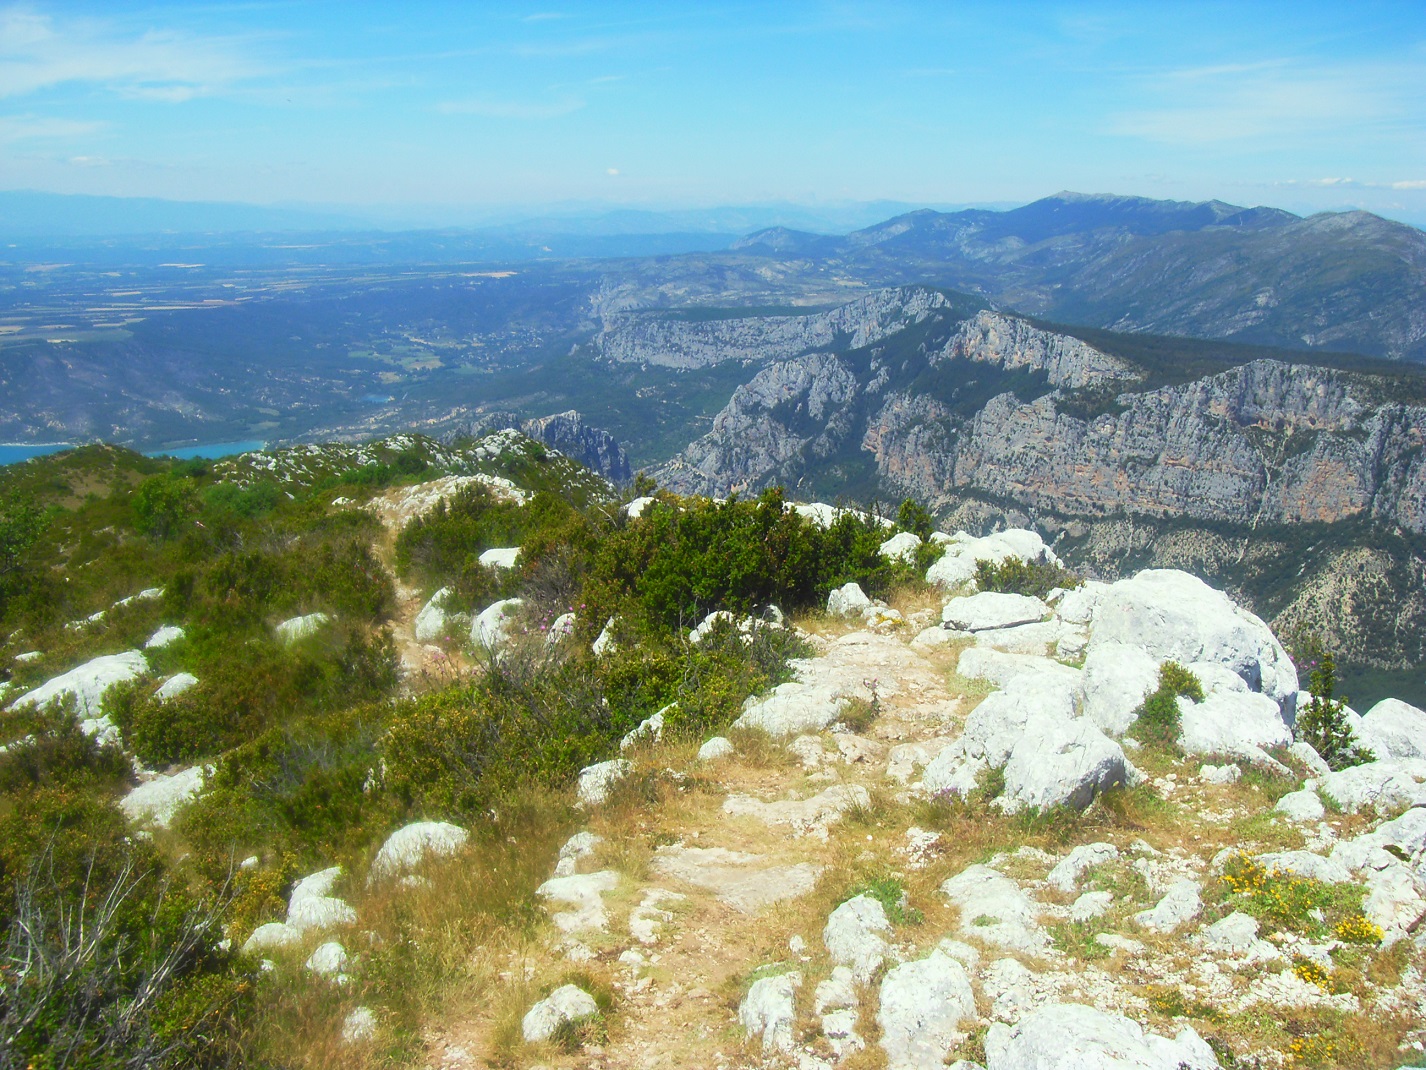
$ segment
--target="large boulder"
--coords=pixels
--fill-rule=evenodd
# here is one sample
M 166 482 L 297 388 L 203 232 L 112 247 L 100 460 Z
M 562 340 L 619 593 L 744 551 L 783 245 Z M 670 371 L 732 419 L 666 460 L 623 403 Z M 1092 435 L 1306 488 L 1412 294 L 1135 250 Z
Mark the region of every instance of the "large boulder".
M 1119 736 L 1125 733 L 1136 718 L 1136 711 L 1147 695 L 1158 687 L 1159 662 L 1139 646 L 1116 642 L 1103 642 L 1088 650 L 1083 666 L 1082 685 L 1083 715 L 1107 734 Z
M 500 570 L 506 570 L 514 568 L 517 562 L 521 551 L 520 547 L 489 548 L 479 555 L 479 563 L 483 566 Z
M 566 984 L 554 990 L 549 996 L 533 1005 L 522 1019 L 522 1036 L 527 1043 L 537 1043 L 551 1039 L 561 1027 L 588 1019 L 598 1014 L 598 1006 L 593 996 L 573 984 Z
M 469 840 L 468 830 L 447 822 L 433 821 L 421 821 L 409 824 L 394 832 L 384 842 L 371 866 L 370 879 L 375 880 L 408 872 L 418 867 L 427 857 L 448 857 L 458 852 Z
M 1173 1040 L 1146 1033 L 1140 1025 L 1121 1015 L 1078 1004 L 1049 1004 L 1027 1014 L 1012 1027 L 999 1022 L 992 1024 L 985 1038 L 987 1070 L 1207 1070 L 1220 1066 L 1211 1048 L 1191 1027 L 1185 1026 Z
M 1233 602 L 1228 596 L 1186 572 L 1168 569 L 1151 569 L 1110 585 L 1101 596 L 1092 618 L 1090 650 L 1110 642 L 1140 646 L 1153 658 L 1188 664 L 1201 661 L 1225 665 L 1242 678 L 1251 690 L 1261 692 L 1280 704 L 1290 704 L 1298 691 L 1297 671 L 1288 653 L 1262 620 Z
M 1355 812 L 1366 807 L 1373 807 L 1386 813 L 1416 806 L 1426 806 L 1426 759 L 1386 759 L 1335 771 L 1317 780 L 1316 786 L 1323 797 L 1331 800 L 1347 812 Z
M 449 587 L 443 587 L 433 594 L 416 616 L 413 629 L 415 639 L 422 643 L 433 643 L 445 636 L 448 620 L 448 615 L 444 605 L 453 590 Z
M 741 715 L 734 723 L 735 727 L 760 729 L 775 737 L 786 737 L 821 731 L 836 721 L 848 701 L 841 687 L 830 684 L 813 684 L 791 681 L 779 685 L 766 695 L 751 697 L 745 701 Z
M 278 641 L 286 645 L 293 645 L 317 634 L 331 622 L 330 616 L 322 611 L 286 619 L 276 626 L 275 633 Z
M 1048 612 L 1048 607 L 1039 599 L 1024 595 L 994 592 L 982 592 L 968 597 L 954 598 L 945 604 L 942 614 L 942 626 L 963 631 L 977 632 L 1039 622 Z
M 1426 712 L 1400 700 L 1389 698 L 1378 702 L 1362 718 L 1364 733 L 1377 758 L 1405 758 L 1426 759 Z
M 871 600 L 856 582 L 851 581 L 829 593 L 826 610 L 829 616 L 840 616 L 859 615 L 865 610 L 872 606 Z
M 760 1038 L 763 1051 L 790 1051 L 794 1046 L 793 1024 L 796 1016 L 795 993 L 801 984 L 801 973 L 792 972 L 758 979 L 750 987 L 739 1007 L 739 1020 L 749 1038 Z
M 577 795 L 579 805 L 587 807 L 602 804 L 608 797 L 613 788 L 633 771 L 633 763 L 624 759 L 615 759 L 586 767 L 578 774 Z
M 42 708 L 67 696 L 73 698 L 79 717 L 95 718 L 100 715 L 104 695 L 114 686 L 132 681 L 149 671 L 149 664 L 140 651 L 127 651 L 122 653 L 98 657 L 44 683 L 23 695 L 10 704 L 9 709 Z
M 159 775 L 131 790 L 119 802 L 120 809 L 130 821 L 160 829 L 167 828 L 178 811 L 192 800 L 202 789 L 207 771 L 203 766 L 196 765 L 169 776 Z
M 881 1045 L 886 1053 L 888 1070 L 942 1070 L 947 1057 L 961 1038 L 960 1026 L 963 1021 L 972 1022 L 977 1018 L 975 998 L 963 964 L 937 948 L 923 959 L 898 965 L 888 972 L 881 985 L 877 1019 L 882 1031 Z
M 885 938 L 892 931 L 882 902 L 863 894 L 843 902 L 831 913 L 823 932 L 824 943 L 834 964 L 848 967 L 857 981 L 864 984 L 869 982 L 889 953 L 889 947 Z
M 900 532 L 883 542 L 879 548 L 879 555 L 891 561 L 911 564 L 915 562 L 917 552 L 922 544 L 922 538 L 911 532 Z
M 154 698 L 162 703 L 177 697 L 196 686 L 199 682 L 198 678 L 191 673 L 181 672 L 174 675 L 167 680 L 155 691 Z
M 956 532 L 946 543 L 946 552 L 927 570 L 926 579 L 928 583 L 950 589 L 972 582 L 976 573 L 976 563 L 982 559 L 999 565 L 1009 558 L 1017 558 L 1031 564 L 1046 563 L 1059 564 L 1059 560 L 1035 532 L 1023 529 L 1009 529 L 980 538 L 971 536 L 964 532 Z
M 1187 754 L 1202 755 L 1214 754 L 1238 757 L 1258 764 L 1276 767 L 1278 763 L 1266 754 L 1266 748 L 1289 746 L 1292 741 L 1292 732 L 1282 717 L 1280 707 L 1268 696 L 1245 691 L 1216 690 L 1208 693 L 1202 703 L 1183 698 L 1178 699 L 1181 721 L 1180 745 Z
M 1036 714 L 1030 719 L 1004 767 L 1004 791 L 995 802 L 1008 814 L 1030 807 L 1046 810 L 1058 806 L 1067 806 L 1077 810 L 1085 810 L 1097 795 L 1112 787 L 1134 782 L 1139 777 L 1117 744 L 1086 719 L 1067 720 L 1057 713 Z
M 476 647 L 491 651 L 497 650 L 506 643 L 515 616 L 524 603 L 521 598 L 510 598 L 497 601 L 482 611 L 472 623 L 470 631 L 470 642 Z

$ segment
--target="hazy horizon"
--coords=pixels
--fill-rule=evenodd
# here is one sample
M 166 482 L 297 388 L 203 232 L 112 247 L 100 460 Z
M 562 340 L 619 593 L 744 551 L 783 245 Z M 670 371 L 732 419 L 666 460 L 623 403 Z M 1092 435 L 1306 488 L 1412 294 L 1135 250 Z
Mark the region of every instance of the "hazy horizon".
M 413 221 L 541 214 L 572 204 L 656 210 L 752 205 L 833 206 L 885 200 L 910 205 L 1023 204 L 1061 189 L 1280 207 L 1299 213 L 1358 208 L 1416 224 L 1426 220 L 1426 20 L 1418 4 L 1221 4 L 1023 3 L 1008 16 L 997 5 L 806 3 L 767 8 L 739 3 L 675 8 L 632 2 L 548 8 L 534 5 L 157 3 L 140 6 L 82 2 L 0 5 L 0 189 L 286 206 Z

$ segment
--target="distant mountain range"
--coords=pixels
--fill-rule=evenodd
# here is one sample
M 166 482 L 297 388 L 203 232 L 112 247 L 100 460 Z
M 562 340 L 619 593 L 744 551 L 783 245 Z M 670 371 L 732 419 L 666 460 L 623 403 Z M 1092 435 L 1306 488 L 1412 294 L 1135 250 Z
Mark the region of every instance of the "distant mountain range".
M 984 295 L 1005 307 L 1062 321 L 1125 331 L 1184 335 L 1299 348 L 1347 349 L 1398 359 L 1426 360 L 1426 232 L 1363 212 L 1325 213 L 1304 218 L 1273 208 L 1244 208 L 1217 201 L 1195 203 L 1062 193 L 1010 211 L 912 212 L 838 238 L 774 227 L 736 242 L 733 250 L 785 261 L 803 259 L 885 284 L 927 282 Z

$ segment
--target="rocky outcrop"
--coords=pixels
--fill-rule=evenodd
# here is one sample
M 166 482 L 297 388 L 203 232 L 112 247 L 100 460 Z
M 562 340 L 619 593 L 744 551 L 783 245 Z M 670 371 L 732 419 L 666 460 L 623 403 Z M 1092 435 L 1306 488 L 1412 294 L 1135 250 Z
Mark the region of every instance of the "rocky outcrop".
M 633 471 L 624 447 L 610 433 L 586 423 L 579 411 L 571 409 L 565 412 L 524 420 L 515 412 L 501 410 L 487 413 L 473 422 L 461 425 L 448 435 L 448 439 L 472 436 L 477 437 L 504 430 L 517 430 L 575 460 L 616 484 L 626 484 L 633 479 Z
M 602 359 L 624 363 L 643 363 L 683 369 L 701 368 L 727 361 L 779 362 L 816 349 L 834 348 L 849 349 L 869 345 L 924 319 L 934 310 L 948 307 L 949 301 L 939 292 L 915 286 L 876 291 L 838 308 L 801 315 L 754 316 L 731 318 L 703 318 L 696 309 L 686 313 L 655 313 L 606 315 L 595 345 Z

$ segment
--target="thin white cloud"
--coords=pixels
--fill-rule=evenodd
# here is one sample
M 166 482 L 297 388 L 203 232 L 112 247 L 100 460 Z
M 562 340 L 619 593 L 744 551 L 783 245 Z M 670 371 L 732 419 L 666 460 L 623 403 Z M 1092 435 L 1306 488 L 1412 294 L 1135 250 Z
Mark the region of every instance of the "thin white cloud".
M 1109 118 L 1108 133 L 1165 143 L 1200 144 L 1340 133 L 1344 130 L 1400 120 L 1415 110 L 1412 101 L 1426 70 L 1416 64 L 1386 64 L 1332 67 L 1283 59 L 1176 70 L 1145 80 L 1138 88 L 1139 95 L 1162 104 L 1119 112 Z
M 59 140 L 90 136 L 103 129 L 104 124 L 96 122 L 25 115 L 0 117 L 0 143 L 11 143 L 29 140 Z
M 1310 187 L 1409 191 L 1414 190 L 1426 190 L 1426 180 L 1364 181 L 1349 177 L 1324 177 L 1308 179 L 1290 179 L 1273 182 L 1274 186 L 1293 188 Z
M 67 84 L 95 84 L 131 97 L 177 103 L 264 72 L 242 53 L 233 39 L 200 37 L 171 30 L 149 30 L 137 34 L 120 30 L 111 23 L 88 19 L 59 20 L 28 7 L 14 6 L 0 10 L 0 98 L 26 96 Z
M 489 118 L 521 120 L 548 120 L 568 115 L 585 107 L 585 101 L 570 97 L 547 102 L 500 100 L 481 98 L 458 101 L 448 101 L 437 105 L 437 110 L 443 114 L 458 115 L 472 115 Z

